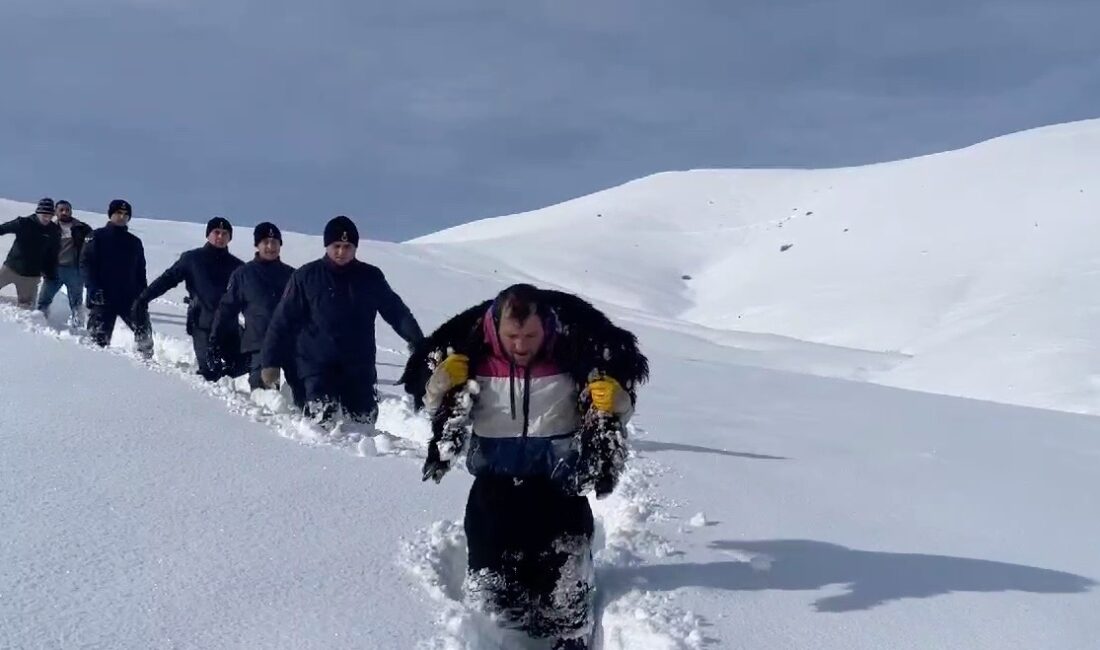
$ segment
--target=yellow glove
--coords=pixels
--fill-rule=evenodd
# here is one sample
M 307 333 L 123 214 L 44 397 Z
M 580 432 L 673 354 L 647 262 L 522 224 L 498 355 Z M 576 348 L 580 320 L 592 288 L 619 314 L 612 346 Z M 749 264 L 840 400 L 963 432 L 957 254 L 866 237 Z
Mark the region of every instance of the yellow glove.
M 616 396 L 622 389 L 621 385 L 613 378 L 604 376 L 588 383 L 588 389 L 591 399 L 593 407 L 602 412 L 610 414 L 614 412 L 614 405 Z
M 450 383 L 450 388 L 461 385 L 468 381 L 469 377 L 469 357 L 461 354 L 451 354 L 442 361 L 439 366 L 446 374 Z

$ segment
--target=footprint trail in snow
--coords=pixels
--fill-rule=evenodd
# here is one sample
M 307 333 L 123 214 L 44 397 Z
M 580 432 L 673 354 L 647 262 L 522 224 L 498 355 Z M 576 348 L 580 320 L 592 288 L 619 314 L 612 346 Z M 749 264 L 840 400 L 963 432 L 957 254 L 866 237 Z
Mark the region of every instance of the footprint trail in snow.
M 676 548 L 654 529 L 654 525 L 667 519 L 664 508 L 654 494 L 653 483 L 664 469 L 654 461 L 633 455 L 615 493 L 602 500 L 590 498 L 596 522 L 596 532 L 593 544 L 597 577 L 596 650 L 693 650 L 703 647 L 702 619 L 676 607 L 671 596 L 647 591 L 645 584 L 630 584 L 612 577 L 617 569 L 641 564 L 647 558 L 664 558 L 675 554 Z M 422 643 L 420 650 L 548 650 L 549 644 L 543 641 L 532 641 L 521 635 L 501 629 L 484 614 L 467 604 L 463 596 L 463 581 L 465 574 L 466 542 L 461 521 L 436 521 L 405 542 L 400 561 L 439 607 L 438 634 Z M 645 434 L 636 427 L 630 427 L 631 438 Z
M 614 570 L 641 564 L 648 558 L 667 558 L 676 552 L 674 545 L 654 529 L 656 524 L 667 520 L 664 507 L 654 493 L 653 483 L 664 469 L 656 462 L 634 454 L 615 493 L 600 501 L 589 496 L 597 526 L 593 545 L 598 590 L 594 649 L 603 650 L 693 650 L 703 647 L 702 619 L 676 607 L 671 596 L 646 590 L 646 584 L 627 584 Z M 330 431 L 291 410 L 288 389 L 250 391 L 246 377 L 208 382 L 195 374 L 195 361 L 191 341 L 155 332 L 153 358 L 145 361 L 136 354 L 132 332 L 120 327 L 106 353 L 122 354 L 154 371 L 175 375 L 190 386 L 222 401 L 228 410 L 265 425 L 281 436 L 304 444 L 335 447 L 363 457 L 384 455 L 423 458 L 431 435 L 428 419 L 413 412 L 410 400 L 382 394 L 376 427 L 340 424 Z M 501 628 L 463 601 L 463 582 L 465 577 L 466 543 L 461 522 L 437 521 L 406 540 L 399 561 L 438 606 L 439 633 L 421 643 L 421 650 L 548 650 L 550 645 Z M 59 326 L 36 312 L 28 313 L 0 303 L 0 317 L 36 333 L 80 345 L 88 345 L 79 333 Z M 630 426 L 631 438 L 646 435 L 639 427 Z

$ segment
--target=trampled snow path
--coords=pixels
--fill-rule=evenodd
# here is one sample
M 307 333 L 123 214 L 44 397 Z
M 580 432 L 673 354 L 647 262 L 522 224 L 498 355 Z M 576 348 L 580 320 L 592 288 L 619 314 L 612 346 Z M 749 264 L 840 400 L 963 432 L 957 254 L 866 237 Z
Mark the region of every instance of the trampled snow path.
M 653 481 L 664 469 L 655 461 L 632 454 L 627 470 L 615 492 L 603 501 L 589 495 L 596 521 L 594 546 L 598 589 L 596 648 L 603 650 L 675 650 L 701 648 L 704 641 L 700 618 L 675 606 L 672 597 L 648 592 L 645 584 L 616 579 L 614 569 L 641 564 L 646 557 L 668 557 L 679 552 L 671 542 L 654 530 L 653 524 L 667 520 L 665 509 L 653 489 Z M 461 521 L 436 521 L 405 543 L 401 561 L 440 607 L 438 635 L 422 644 L 423 650 L 511 650 L 516 648 L 543 650 L 549 644 L 530 641 L 499 628 L 483 614 L 464 602 L 462 584 L 465 573 L 466 542 Z M 636 427 L 631 427 L 631 437 L 645 434 Z
M 289 409 L 289 391 L 285 386 L 282 391 L 266 390 L 250 391 L 246 377 L 208 382 L 195 374 L 195 361 L 191 341 L 154 332 L 154 354 L 151 360 L 143 360 L 135 351 L 133 335 L 125 325 L 118 324 L 109 351 L 118 354 L 124 354 L 154 371 L 174 374 L 190 386 L 222 401 L 228 410 L 267 425 L 282 437 L 308 444 L 339 447 L 363 456 L 386 455 L 423 455 L 422 451 L 430 437 L 430 423 L 412 413 L 411 402 L 400 397 L 383 396 L 379 405 L 379 417 L 376 429 L 339 426 L 330 432 Z M 6 320 L 20 322 L 30 331 L 85 345 L 80 334 L 74 333 L 60 325 L 66 318 L 46 320 L 37 312 L 27 313 L 13 307 L 8 303 L 0 302 L 0 314 Z
M 634 583 L 617 577 L 614 569 L 635 566 L 650 558 L 665 558 L 679 553 L 674 544 L 654 529 L 656 523 L 667 521 L 663 504 L 654 492 L 653 481 L 665 469 L 653 460 L 634 454 L 617 490 L 603 501 L 590 497 L 596 521 L 595 555 L 598 587 L 596 647 L 605 650 L 673 650 L 701 648 L 704 643 L 700 618 L 675 606 L 671 595 L 646 591 L 644 582 Z M 382 394 L 376 430 L 339 426 L 330 431 L 291 411 L 285 391 L 249 391 L 246 377 L 209 383 L 194 374 L 195 362 L 190 341 L 155 332 L 153 358 L 145 361 L 136 353 L 132 332 L 120 324 L 105 354 L 122 354 L 152 371 L 174 375 L 190 387 L 219 400 L 228 411 L 262 424 L 283 437 L 304 444 L 339 448 L 360 456 L 392 455 L 423 459 L 430 436 L 429 421 L 412 411 L 410 399 Z M 497 650 L 546 647 L 503 630 L 462 601 L 462 583 L 465 573 L 465 540 L 461 522 L 443 520 L 413 534 L 397 560 L 437 604 L 440 632 L 420 645 L 429 650 Z M 5 300 L 0 301 L 0 320 L 21 325 L 30 332 L 90 347 L 81 334 L 60 326 L 64 319 L 46 318 L 39 313 L 19 310 Z M 646 435 L 639 427 L 630 426 L 632 439 Z M 450 490 L 458 484 L 452 475 Z M 384 352 L 401 354 L 388 348 Z

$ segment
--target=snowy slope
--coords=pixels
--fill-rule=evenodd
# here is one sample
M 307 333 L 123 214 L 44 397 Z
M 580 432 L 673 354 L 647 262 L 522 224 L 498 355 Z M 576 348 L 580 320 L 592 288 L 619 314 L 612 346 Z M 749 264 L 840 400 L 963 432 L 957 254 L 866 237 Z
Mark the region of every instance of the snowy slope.
M 682 331 L 684 321 L 696 325 L 698 335 L 735 348 L 753 344 L 742 333 L 755 332 L 889 354 L 893 361 L 851 373 L 850 377 L 927 391 L 1079 412 L 1100 413 L 1100 315 L 1090 297 L 1100 295 L 1100 151 L 1100 121 L 1088 121 L 1015 134 L 955 152 L 857 168 L 804 171 L 712 170 L 662 174 L 535 212 L 472 223 L 416 240 L 445 257 L 555 281 L 606 302 L 670 320 L 669 328 Z M 584 251 L 563 266 L 560 251 Z
M 192 389 L 171 373 L 145 368 L 131 359 L 79 347 L 76 342 L 25 332 L 7 322 L 0 324 L 4 413 L 0 431 L 0 518 L 0 648 L 238 648 L 411 647 L 432 629 L 419 611 L 418 594 L 407 588 L 390 588 L 383 598 L 375 598 L 371 585 L 402 585 L 405 575 L 393 562 L 410 510 L 443 517 L 462 505 L 458 494 L 423 492 L 405 463 L 380 459 L 366 471 L 353 455 L 286 443 L 257 424 L 226 411 L 224 403 Z
M 1078 173 L 1070 156 L 1098 127 L 1089 123 L 1024 134 L 953 154 L 863 169 L 822 172 L 703 172 L 661 176 L 578 201 L 603 201 L 596 219 L 566 204 L 532 215 L 481 223 L 411 244 L 364 243 L 360 256 L 380 265 L 426 327 L 519 278 L 582 290 L 638 331 L 653 366 L 653 382 L 640 394 L 630 475 L 614 497 L 597 503 L 604 650 L 681 648 L 1087 650 L 1100 638 L 1100 557 L 1093 495 L 1100 489 L 1100 419 L 877 386 L 916 376 L 923 391 L 988 396 L 1010 377 L 992 368 L 1033 356 L 1033 373 L 1010 380 L 1054 401 L 1087 387 L 1084 365 L 1060 364 L 1067 347 L 1092 345 L 1091 335 L 1052 328 L 1046 347 L 1015 342 L 1033 325 L 1011 301 L 1045 301 L 1051 320 L 1084 326 L 1091 313 L 1079 294 L 1063 292 L 1086 253 L 1073 237 L 1056 238 L 1014 257 L 1007 252 L 1012 230 L 989 229 L 985 250 L 1003 257 L 970 258 L 976 288 L 960 291 L 939 267 L 965 263 L 951 243 L 923 277 L 901 260 L 905 233 L 939 243 L 939 233 L 860 210 L 874 202 L 873 181 L 853 179 L 898 174 L 896 192 L 922 193 L 903 184 L 950 163 L 981 182 L 991 160 L 1009 167 L 1010 153 L 1025 144 L 1069 175 Z M 457 471 L 437 487 L 418 481 L 427 425 L 388 387 L 379 432 L 320 432 L 287 413 L 274 393 L 249 395 L 237 384 L 205 385 L 189 376 L 191 353 L 183 332 L 180 290 L 151 305 L 158 346 L 153 364 L 134 359 L 123 327 L 109 352 L 92 350 L 53 328 L 64 322 L 64 298 L 57 299 L 48 324 L 10 308 L 7 288 L 0 296 L 0 633 L 0 647 L 437 648 L 480 650 L 515 647 L 457 600 L 463 543 L 459 524 L 469 476 Z M 752 206 L 780 202 L 831 174 L 845 180 L 844 206 L 862 218 L 843 235 L 859 234 L 859 254 L 805 253 L 830 241 L 828 205 L 778 226 Z M 202 240 L 202 225 L 135 220 L 149 252 L 151 277 Z M 709 226 L 720 211 L 671 212 L 707 186 L 715 203 L 742 201 L 740 229 L 723 235 Z M 404 346 L 380 323 L 381 377 L 396 378 Z M 287 235 L 286 258 L 296 264 L 320 255 L 318 238 Z M 771 306 L 730 324 L 720 310 L 752 297 Z M 707 275 L 746 257 L 759 260 L 731 285 Z M 989 293 L 1015 273 L 1036 292 Z M 816 289 L 848 272 L 862 279 L 824 295 Z M 614 232 L 641 252 L 620 251 L 599 237 Z M 948 354 L 954 344 L 982 350 L 987 335 L 996 353 Z M 0 217 L 31 210 L 26 205 L 0 204 Z M 249 251 L 247 229 L 241 225 L 234 252 Z M 1035 193 L 1053 192 L 1054 182 L 1035 176 Z M 995 333 L 1019 326 L 1020 335 L 1002 342 Z M 785 253 L 777 245 L 793 233 L 803 233 Z M 565 241 L 571 265 L 557 263 Z M 734 192 L 730 177 L 753 189 Z

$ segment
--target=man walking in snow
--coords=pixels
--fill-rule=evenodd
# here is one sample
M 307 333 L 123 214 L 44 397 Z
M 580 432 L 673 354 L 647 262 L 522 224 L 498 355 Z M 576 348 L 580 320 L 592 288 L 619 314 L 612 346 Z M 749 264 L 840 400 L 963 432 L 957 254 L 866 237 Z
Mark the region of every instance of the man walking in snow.
M 116 320 L 121 318 L 134 334 L 139 352 L 147 359 L 153 356 L 153 343 L 151 325 L 147 314 L 141 314 L 135 319 L 131 314 L 131 305 L 147 286 L 146 263 L 143 245 L 140 239 L 128 230 L 128 225 L 132 215 L 132 207 L 126 200 L 116 199 L 111 202 L 108 209 L 108 222 L 106 226 L 95 230 L 86 240 L 80 256 L 80 268 L 87 294 L 86 303 L 88 310 L 87 330 L 93 342 L 104 348 L 110 344 Z
M 15 284 L 18 306 L 26 309 L 31 309 L 41 277 L 51 282 L 57 278 L 57 259 L 61 236 L 60 229 L 52 220 L 55 212 L 54 201 L 50 198 L 44 198 L 39 201 L 34 215 L 22 217 L 0 225 L 0 235 L 15 234 L 15 240 L 0 271 L 0 290 L 11 284 Z
M 585 494 L 594 488 L 599 498 L 612 492 L 626 460 L 624 425 L 633 412 L 636 385 L 648 378 L 648 364 L 632 334 L 615 326 L 598 310 L 571 294 L 541 290 L 529 285 L 516 285 L 446 322 L 411 356 L 402 380 L 419 405 L 423 403 L 431 414 L 433 434 L 423 472 L 424 479 L 439 481 L 462 450 L 467 452 L 467 467 L 474 477 L 464 517 L 468 551 L 467 596 L 475 603 L 498 615 L 504 625 L 521 629 L 533 637 L 553 639 L 555 650 L 587 650 L 592 635 L 594 591 L 591 542 L 595 523 Z
M 281 261 L 282 236 L 278 227 L 265 221 L 254 228 L 255 258 L 234 271 L 230 277 L 228 287 L 219 304 L 213 320 L 210 343 L 211 364 L 220 369 L 234 366 L 236 354 L 243 355 L 250 370 L 249 385 L 253 390 L 264 387 L 262 377 L 261 350 L 268 327 L 294 269 Z M 296 403 L 301 404 L 303 399 L 301 386 L 294 368 L 294 359 L 281 359 L 279 364 L 285 371 L 285 378 L 291 389 Z M 239 334 L 238 317 L 243 313 L 245 319 L 243 334 Z M 239 347 L 233 347 L 239 338 Z
M 380 269 L 356 259 L 359 235 L 356 225 L 344 215 L 330 220 L 324 230 L 325 256 L 294 271 L 268 328 L 261 353 L 262 377 L 265 385 L 272 386 L 277 382 L 280 367 L 285 368 L 293 360 L 303 385 L 306 414 L 320 422 L 331 423 L 341 409 L 351 421 L 373 424 L 377 416 L 375 320 L 378 313 L 407 343 L 414 344 L 422 339 L 421 329 L 407 306 L 391 287 Z
M 223 376 L 234 376 L 244 373 L 244 367 L 218 368 L 212 366 L 208 348 L 216 309 L 227 289 L 230 276 L 244 263 L 229 252 L 228 247 L 232 237 L 232 225 L 224 217 L 215 217 L 208 222 L 206 229 L 206 242 L 202 247 L 184 252 L 177 261 L 148 286 L 133 304 L 132 319 L 148 318 L 148 304 L 183 282 L 188 292 L 186 330 L 192 339 L 199 374 L 213 382 Z M 239 350 L 239 331 L 227 329 L 221 342 L 229 350 Z
M 44 280 L 39 293 L 37 308 L 45 314 L 63 284 L 66 289 L 70 310 L 70 326 L 76 328 L 83 327 L 84 284 L 80 268 L 80 261 L 84 243 L 93 230 L 89 226 L 73 217 L 71 204 L 66 200 L 56 202 L 56 212 L 57 224 L 60 230 L 60 242 L 56 277 Z

